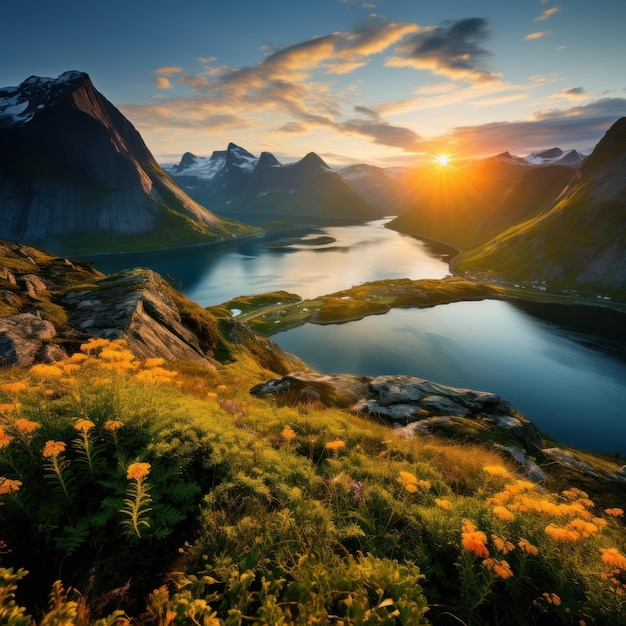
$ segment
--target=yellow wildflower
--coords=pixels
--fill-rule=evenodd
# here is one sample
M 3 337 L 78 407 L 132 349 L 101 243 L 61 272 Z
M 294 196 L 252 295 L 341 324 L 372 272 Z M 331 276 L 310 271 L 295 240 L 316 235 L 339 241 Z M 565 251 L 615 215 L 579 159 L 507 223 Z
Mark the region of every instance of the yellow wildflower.
M 605 509 L 605 514 L 606 514 L 613 517 L 620 517 L 624 515 L 624 510 L 616 507 L 614 508 Z
M 78 432 L 86 433 L 90 430 L 95 427 L 95 423 L 90 420 L 86 419 L 80 419 L 75 423 L 74 427 Z
M 325 444 L 325 448 L 330 451 L 337 453 L 342 449 L 344 448 L 346 444 L 343 440 L 338 439 L 336 440 L 330 441 Z
M 626 557 L 620 553 L 617 548 L 601 548 L 600 551 L 602 554 L 602 561 L 607 565 L 626 571 Z
M 75 353 L 70 357 L 69 361 L 75 363 L 81 363 L 87 359 L 88 359 L 88 355 L 81 353 Z
M 446 511 L 450 511 L 453 509 L 453 505 L 450 501 L 436 498 L 435 501 L 436 506 Z
M 482 469 L 490 475 L 495 477 L 499 477 L 510 478 L 511 476 L 510 472 L 502 466 L 497 465 L 495 466 L 484 466 Z
M 112 380 L 109 378 L 98 378 L 94 380 L 93 385 L 95 387 L 105 386 L 106 385 L 111 384 Z
M 45 443 L 42 453 L 44 458 L 56 458 L 60 454 L 64 453 L 66 446 L 66 442 L 50 440 Z
M 17 430 L 22 434 L 30 434 L 36 430 L 40 428 L 40 424 L 36 422 L 26 419 L 22 418 L 15 421 L 14 425 Z
M 207 392 L 207 398 L 212 399 L 214 399 L 218 397 L 218 394 L 214 392 Z
M 124 423 L 120 420 L 107 420 L 104 425 L 104 429 L 109 432 L 114 432 L 123 427 Z
M 13 383 L 8 383 L 2 384 L 1 389 L 6 393 L 10 395 L 16 395 L 21 392 L 29 389 L 29 384 L 22 382 L 15 382 Z
M 80 351 L 88 354 L 95 351 L 99 348 L 102 348 L 109 345 L 109 340 L 102 338 L 90 338 L 88 341 L 80 346 Z
M 23 483 L 21 481 L 5 478 L 0 483 L 0 496 L 14 493 L 19 490 Z
M 492 540 L 494 545 L 499 552 L 506 554 L 510 552 L 516 548 L 511 542 L 504 538 L 497 535 L 492 535 Z
M 515 519 L 515 515 L 505 506 L 495 506 L 493 510 L 494 514 L 500 519 L 504 521 L 511 521 Z
M 7 447 L 13 439 L 13 437 L 12 437 L 5 432 L 3 427 L 1 425 L 0 427 L 0 449 L 3 448 Z
M 297 434 L 289 425 L 285 425 L 281 433 L 281 438 L 288 444 L 292 442 L 293 440 L 297 438 Z
M 165 360 L 162 358 L 152 357 L 154 358 L 147 358 L 144 363 L 144 367 L 148 369 L 155 367 L 159 367 L 165 364 Z
M 149 473 L 151 465 L 150 463 L 137 462 L 132 464 L 128 467 L 127 474 L 127 479 L 139 481 L 146 477 Z
M 485 558 L 482 563 L 492 574 L 503 579 L 506 579 L 514 575 L 509 564 L 506 560 L 500 560 L 492 558 Z
M 535 545 L 531 543 L 525 538 L 521 537 L 518 542 L 518 546 L 523 553 L 530 555 L 535 555 L 539 554 L 539 549 Z
M 63 371 L 60 367 L 56 365 L 40 364 L 36 364 L 30 368 L 30 372 L 34 377 L 43 379 L 56 378 L 61 378 L 63 375 Z

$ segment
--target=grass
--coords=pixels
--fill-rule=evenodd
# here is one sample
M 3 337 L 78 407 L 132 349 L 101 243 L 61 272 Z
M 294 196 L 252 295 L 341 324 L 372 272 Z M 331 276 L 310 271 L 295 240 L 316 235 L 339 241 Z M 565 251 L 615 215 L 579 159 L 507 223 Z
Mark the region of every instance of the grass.
M 617 498 L 600 502 L 573 488 L 572 476 L 552 474 L 547 488 L 532 484 L 495 451 L 481 445 L 417 437 L 404 440 L 385 425 L 309 401 L 279 403 L 250 396 L 246 390 L 272 375 L 245 351 L 233 351 L 231 362 L 213 368 L 133 358 L 123 343 L 98 340 L 84 345 L 78 355 L 54 365 L 0 370 L 0 536 L 4 540 L 0 584 L 0 616 L 7 625 L 30 624 L 29 615 L 38 623 L 117 624 L 417 624 L 618 623 L 626 607 L 626 536 Z M 63 443 L 55 457 L 48 442 Z M 50 609 L 43 608 L 52 587 Z
M 268 335 L 310 322 L 320 324 L 341 323 L 363 318 L 368 315 L 383 314 L 396 307 L 426 307 L 457 301 L 504 297 L 504 290 L 496 286 L 482 284 L 456 277 L 450 277 L 439 280 L 424 279 L 415 281 L 408 279 L 393 279 L 368 282 L 345 290 L 310 300 L 301 300 L 295 295 L 281 296 L 281 302 L 274 302 L 276 296 L 271 293 L 240 301 L 244 308 L 236 305 L 238 299 L 212 309 L 216 315 L 229 316 L 231 307 L 240 308 L 243 313 L 238 320 L 246 323 L 257 332 Z

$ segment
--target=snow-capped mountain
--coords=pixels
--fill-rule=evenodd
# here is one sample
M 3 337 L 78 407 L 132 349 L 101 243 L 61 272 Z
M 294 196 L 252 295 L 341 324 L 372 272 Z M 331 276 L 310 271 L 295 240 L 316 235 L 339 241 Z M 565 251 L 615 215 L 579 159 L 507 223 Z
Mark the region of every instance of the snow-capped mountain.
M 251 232 L 251 227 L 226 221 L 207 210 L 189 197 L 162 171 L 137 131 L 121 113 L 95 89 L 88 74 L 71 70 L 55 78 L 30 77 L 18 86 L 0 89 L 0 238 L 47 248 L 61 254 L 148 249 L 199 243 Z
M 523 158 L 532 165 L 562 165 L 570 167 L 578 167 L 585 158 L 585 155 L 573 149 L 564 151 L 557 147 L 551 149 L 535 151 Z
M 310 153 L 296 163 L 282 164 L 270 152 L 263 152 L 260 157 L 256 157 L 236 144 L 230 143 L 226 151 L 216 151 L 209 157 L 199 157 L 186 152 L 178 164 L 166 169 L 171 177 L 186 191 L 199 202 L 220 214 L 250 214 L 301 215 L 364 219 L 377 216 L 375 210 L 315 153 Z

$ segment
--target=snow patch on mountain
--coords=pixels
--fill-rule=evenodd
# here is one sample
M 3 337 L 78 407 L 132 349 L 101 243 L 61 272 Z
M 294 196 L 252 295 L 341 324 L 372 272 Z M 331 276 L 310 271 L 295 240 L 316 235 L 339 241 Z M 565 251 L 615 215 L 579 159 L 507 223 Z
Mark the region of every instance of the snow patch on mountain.
M 76 88 L 79 83 L 88 78 L 87 74 L 73 70 L 64 73 L 55 78 L 32 76 L 23 81 L 20 85 L 0 88 L 0 127 L 27 124 L 39 112 L 55 102 L 66 93 Z

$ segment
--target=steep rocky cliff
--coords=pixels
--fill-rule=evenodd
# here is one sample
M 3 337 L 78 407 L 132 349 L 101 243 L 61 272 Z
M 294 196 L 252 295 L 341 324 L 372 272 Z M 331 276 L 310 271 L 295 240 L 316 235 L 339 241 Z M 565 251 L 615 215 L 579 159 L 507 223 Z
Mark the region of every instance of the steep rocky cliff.
M 0 89 L 0 238 L 45 247 L 60 254 L 149 249 L 203 243 L 253 232 L 253 228 L 219 218 L 186 195 L 161 169 L 132 124 L 96 90 L 87 74 L 73 71 L 64 73 L 56 79 L 31 77 L 18 86 Z

